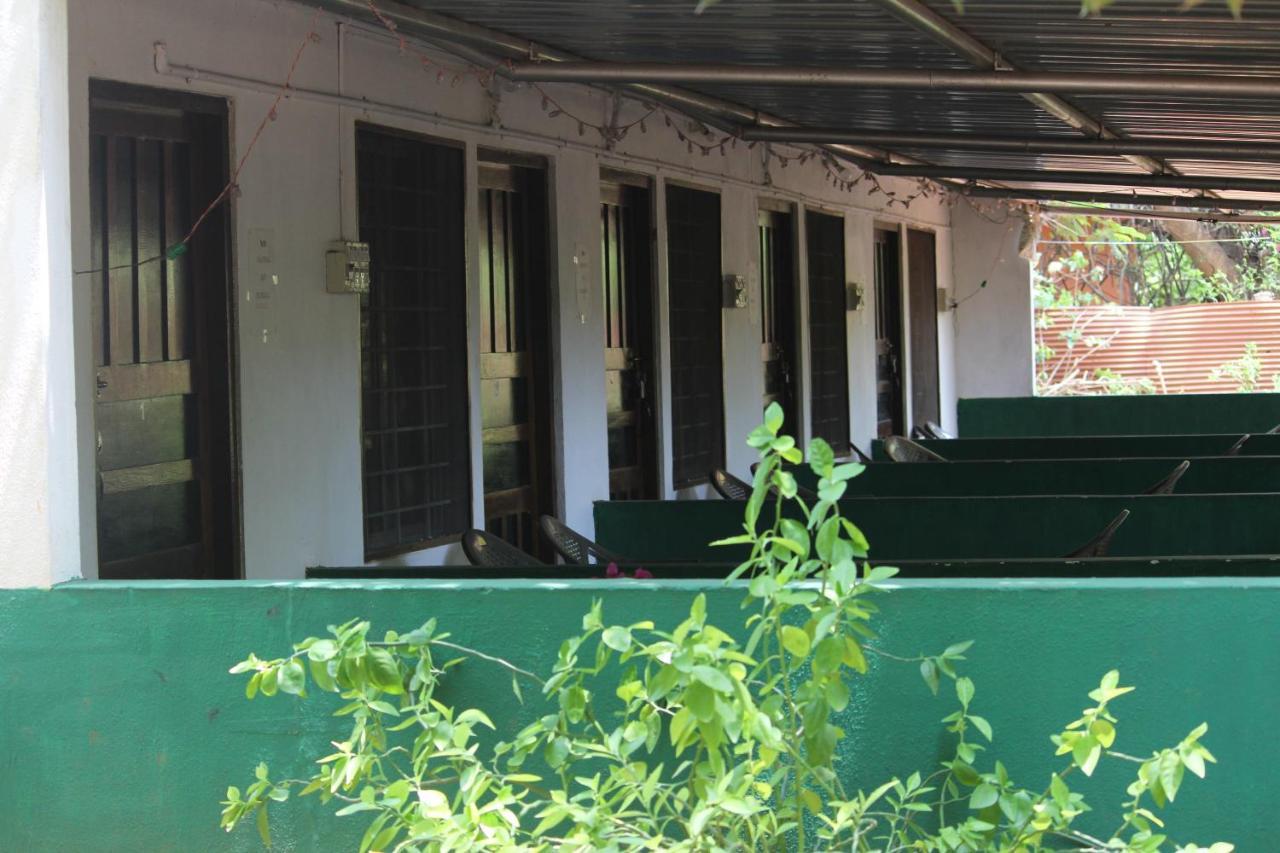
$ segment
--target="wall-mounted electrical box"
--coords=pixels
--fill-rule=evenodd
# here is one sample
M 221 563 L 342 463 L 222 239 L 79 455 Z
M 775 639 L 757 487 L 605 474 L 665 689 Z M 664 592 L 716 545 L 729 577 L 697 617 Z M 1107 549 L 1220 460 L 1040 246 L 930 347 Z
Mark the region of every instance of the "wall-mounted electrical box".
M 367 243 L 351 241 L 333 241 L 326 253 L 326 280 L 328 292 L 342 294 L 362 294 L 368 292 L 370 284 L 370 251 Z
M 748 297 L 746 277 L 742 275 L 725 275 L 723 281 L 723 308 L 746 308 L 748 304 Z
M 846 286 L 846 309 L 850 311 L 860 311 L 864 302 L 864 290 L 862 284 L 855 282 L 849 282 Z
M 943 313 L 949 311 L 952 307 L 950 290 L 947 288 L 937 288 L 937 309 L 939 313 Z

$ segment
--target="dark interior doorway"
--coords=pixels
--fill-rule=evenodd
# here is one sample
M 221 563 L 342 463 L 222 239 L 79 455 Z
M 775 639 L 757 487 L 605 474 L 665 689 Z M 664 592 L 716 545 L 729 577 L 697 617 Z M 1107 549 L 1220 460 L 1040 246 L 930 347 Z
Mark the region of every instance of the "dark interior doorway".
M 95 430 L 99 576 L 105 579 L 158 578 L 232 578 L 240 576 L 239 511 L 235 464 L 230 258 L 227 207 L 213 209 L 181 255 L 170 258 L 165 250 L 181 241 L 201 212 L 224 188 L 228 172 L 227 107 L 220 99 L 93 81 L 90 90 L 90 192 L 92 243 L 92 340 L 95 368 Z
M 608 173 L 602 176 L 601 195 L 602 282 L 605 325 L 605 362 L 610 500 L 656 499 L 659 495 L 656 431 L 654 341 L 652 196 L 646 181 L 632 176 Z
M 785 430 L 788 434 L 797 435 L 799 430 L 799 363 L 797 355 L 797 312 L 795 283 L 794 218 L 786 205 L 760 209 L 758 216 L 759 260 L 761 295 L 761 356 L 764 367 L 764 408 L 776 401 L 783 409 Z
M 806 212 L 806 227 L 808 258 L 810 355 L 812 435 L 825 439 L 838 454 L 848 451 L 850 446 L 850 429 L 846 303 L 844 221 L 841 217 L 810 210 Z
M 900 239 L 897 230 L 877 229 L 874 233 L 874 246 L 877 418 L 877 435 L 882 438 L 892 435 L 905 435 L 903 397 L 902 296 L 900 264 Z
M 499 153 L 482 151 L 479 167 L 479 220 L 481 251 L 479 270 L 481 314 L 480 347 L 483 465 L 486 529 L 526 551 L 551 560 L 550 549 L 538 533 L 538 518 L 543 514 L 555 514 L 555 469 L 552 450 L 551 327 L 549 288 L 549 217 L 546 169 L 541 163 Z
M 927 421 L 940 422 L 938 366 L 938 311 L 937 294 L 936 239 L 933 233 L 910 228 L 908 232 L 908 278 L 910 314 L 911 419 L 912 425 L 922 425 Z
M 666 190 L 668 261 L 668 296 L 671 362 L 673 484 L 677 490 L 708 482 L 712 470 L 725 465 L 722 347 L 721 215 L 719 194 L 668 183 Z

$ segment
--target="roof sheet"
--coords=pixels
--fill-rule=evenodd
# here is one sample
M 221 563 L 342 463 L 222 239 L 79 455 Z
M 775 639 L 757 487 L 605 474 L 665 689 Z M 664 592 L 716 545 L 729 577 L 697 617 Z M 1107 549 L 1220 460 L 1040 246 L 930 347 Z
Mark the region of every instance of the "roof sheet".
M 698 16 L 692 0 L 410 0 L 413 5 L 549 44 L 594 60 L 833 66 L 872 68 L 968 69 L 967 61 L 867 0 L 722 0 Z M 1280 75 L 1280 0 L 1248 0 L 1243 21 L 1232 20 L 1223 2 L 1212 2 L 1181 12 L 1177 0 L 1122 0 L 1097 17 L 1082 17 L 1074 0 L 967 0 L 961 15 L 950 0 L 925 0 L 932 9 L 1027 70 Z M 817 92 L 792 86 L 689 86 L 806 125 L 841 125 L 893 130 L 1071 137 L 1076 133 L 1017 94 L 828 89 Z M 1120 96 L 1076 96 L 1067 100 L 1127 135 L 1272 141 L 1280 132 L 1280 100 L 1174 97 L 1152 92 Z M 987 164 L 1006 168 L 1138 171 L 1121 157 L 1076 157 L 1011 154 L 988 155 L 930 150 L 903 153 L 946 164 Z M 1187 174 L 1280 178 L 1280 163 L 1184 161 L 1175 165 Z

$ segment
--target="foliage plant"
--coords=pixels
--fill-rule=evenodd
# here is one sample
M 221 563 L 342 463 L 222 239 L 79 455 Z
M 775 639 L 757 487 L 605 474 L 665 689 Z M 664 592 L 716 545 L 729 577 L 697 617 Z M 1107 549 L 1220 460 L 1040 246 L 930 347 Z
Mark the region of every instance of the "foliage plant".
M 249 657 L 230 670 L 247 676 L 246 696 L 322 693 L 350 728 L 304 779 L 276 779 L 264 763 L 246 788 L 228 788 L 221 823 L 228 831 L 253 821 L 269 846 L 268 812 L 297 795 L 314 797 L 363 822 L 362 851 L 527 850 L 674 850 L 1032 851 L 1054 849 L 1156 851 L 1171 845 L 1155 812 L 1177 796 L 1186 770 L 1200 777 L 1213 757 L 1200 741 L 1207 726 L 1197 726 L 1180 743 L 1139 758 L 1117 752 L 1113 702 L 1131 690 L 1108 671 L 1080 716 L 1051 737 L 1062 766 L 1032 788 L 1016 784 L 1002 762 L 987 757 L 995 733 L 977 708 L 975 683 L 956 671 L 971 643 L 961 642 L 931 656 L 901 657 L 879 648 L 873 628 L 882 586 L 897 570 L 869 563 L 867 539 L 837 504 L 862 465 L 837 462 L 829 445 L 817 438 L 808 447 L 807 463 L 819 478 L 816 502 L 805 502 L 788 467 L 805 461 L 793 438 L 780 434 L 782 410 L 774 403 L 747 441 L 761 453 L 741 533 L 719 543 L 751 550 L 730 578 L 744 578 L 744 622 L 724 628 L 710 622 L 705 595 L 694 596 L 684 621 L 665 628 L 647 620 L 615 625 L 597 600 L 583 617 L 581 631 L 564 640 L 549 674 L 456 643 L 433 618 L 414 630 L 375 635 L 369 621 L 356 619 L 300 642 L 283 658 Z M 845 734 L 838 721 L 873 656 L 918 667 L 929 689 L 955 692 L 956 709 L 942 720 L 951 753 L 937 765 L 862 791 L 850 788 L 836 749 Z M 517 731 L 497 733 L 485 709 L 450 706 L 437 693 L 458 665 L 489 667 L 510 685 L 531 721 Z M 1075 775 L 1090 776 L 1103 761 L 1133 762 L 1135 773 L 1121 800 L 1119 826 L 1097 837 L 1078 826 L 1089 805 L 1070 785 Z M 1221 853 L 1233 848 L 1221 843 L 1206 849 Z

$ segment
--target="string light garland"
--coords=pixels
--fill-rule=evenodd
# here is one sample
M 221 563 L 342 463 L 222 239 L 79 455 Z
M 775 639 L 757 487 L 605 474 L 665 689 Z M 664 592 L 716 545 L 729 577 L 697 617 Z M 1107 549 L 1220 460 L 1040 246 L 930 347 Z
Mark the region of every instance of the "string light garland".
M 650 102 L 639 101 L 644 111 L 638 117 L 624 123 L 617 122 L 619 107 L 615 104 L 613 121 L 597 122 L 574 112 L 538 82 L 525 84 L 540 96 L 542 108 L 549 118 L 565 118 L 575 125 L 579 136 L 585 136 L 589 130 L 611 151 L 635 129 L 646 134 L 649 122 L 659 117 L 691 154 L 698 153 L 704 157 L 714 154 L 724 155 L 742 144 L 754 151 L 758 142 L 742 140 L 738 134 L 714 131 L 704 123 Z M 768 174 L 769 163 L 776 162 L 782 170 L 792 163 L 803 165 L 820 156 L 828 173 L 829 182 L 835 187 L 850 192 L 863 183 L 871 184 L 869 195 L 882 194 L 887 200 L 887 206 L 900 205 L 906 210 L 917 199 L 930 197 L 942 191 L 940 186 L 925 179 L 918 180 L 916 191 L 904 193 L 887 189 L 873 173 L 863 170 L 853 177 L 828 153 L 808 146 L 792 146 L 789 153 L 781 153 L 771 145 L 766 145 L 764 160 L 766 181 L 771 184 Z M 451 77 L 453 86 L 469 76 L 487 88 L 497 73 L 504 67 L 511 68 L 511 60 L 488 69 L 477 66 L 453 67 L 440 62 L 414 46 L 400 31 L 396 22 L 379 9 L 375 0 L 366 0 L 366 5 L 377 20 L 395 39 L 402 54 L 413 55 L 425 71 L 435 71 L 438 84 Z M 695 129 L 688 133 L 681 124 L 692 125 Z
M 643 107 L 639 116 L 622 123 L 618 119 L 623 99 L 617 95 L 611 119 L 599 123 L 574 112 L 538 82 L 525 84 L 540 96 L 542 109 L 551 118 L 565 118 L 574 124 L 580 137 L 592 132 L 609 151 L 635 130 L 646 134 L 651 123 L 660 119 L 690 154 L 723 156 L 741 144 L 751 151 L 762 145 L 764 184 L 773 185 L 769 167 L 775 163 L 783 170 L 793 163 L 803 166 L 818 158 L 827 173 L 828 184 L 847 193 L 869 183 L 868 195 L 883 195 L 889 208 L 899 204 L 906 210 L 914 201 L 947 192 L 939 184 L 920 178 L 914 191 L 908 193 L 887 189 L 873 172 L 862 170 L 853 173 L 828 152 L 815 147 L 792 145 L 780 150 L 772 144 L 743 140 L 738 134 L 716 131 L 701 121 L 649 101 L 630 99 Z M 322 10 L 315 10 L 307 32 L 294 53 L 288 72 L 224 187 L 202 211 L 182 239 L 159 254 L 135 262 L 72 272 L 78 276 L 135 268 L 163 260 L 173 260 L 185 254 L 196 232 L 222 203 L 240 192 L 239 179 L 266 127 L 278 118 L 279 107 L 293 89 L 293 79 L 308 46 L 323 41 L 317 27 Z M 448 81 L 452 88 L 470 78 L 492 94 L 492 84 L 503 67 L 511 67 L 510 60 L 490 68 L 472 64 L 452 65 L 429 55 L 401 33 L 396 22 L 379 8 L 375 0 L 365 0 L 370 13 L 393 38 L 401 55 L 413 56 L 424 72 L 433 73 L 438 84 Z M 954 205 L 956 193 L 947 193 Z

